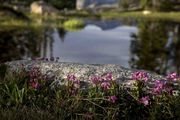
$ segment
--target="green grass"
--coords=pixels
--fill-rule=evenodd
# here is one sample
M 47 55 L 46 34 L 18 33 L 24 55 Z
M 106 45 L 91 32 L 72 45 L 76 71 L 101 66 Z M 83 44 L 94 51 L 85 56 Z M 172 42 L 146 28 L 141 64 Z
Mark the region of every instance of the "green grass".
M 65 14 L 63 13 L 58 15 L 65 17 L 76 18 L 91 18 L 96 19 L 100 18 L 105 19 L 114 19 L 125 18 L 129 17 L 137 19 L 141 18 L 148 19 L 165 20 L 180 22 L 180 12 L 152 12 L 152 13 L 148 15 L 144 15 L 142 11 L 138 11 L 124 12 L 119 12 L 115 10 L 109 10 L 111 11 L 100 12 L 102 13 L 93 14 L 92 12 L 84 11 L 78 11 L 70 13 Z
M 61 118 L 59 118 L 55 115 L 56 114 L 47 110 L 44 110 L 36 108 L 30 108 L 23 106 L 20 107 L 18 109 L 16 108 L 4 109 L 0 109 L 0 115 L 2 120 L 21 120 L 19 119 L 24 120 L 57 120 Z
M 5 27 L 11 26 L 9 27 L 24 27 L 28 26 L 37 27 L 55 26 L 62 26 L 61 22 L 60 20 L 64 19 L 56 15 L 52 15 L 48 16 L 49 15 L 43 15 L 45 16 L 34 14 L 26 13 L 26 16 L 30 19 L 28 20 L 27 20 L 16 18 L 12 16 L 8 15 L 1 17 L 0 18 L 0 26 L 2 27 L 6 26 Z M 3 15 L 2 11 L 1 13 L 0 11 L 0 16 Z
M 94 19 L 98 19 L 99 18 L 100 19 L 101 18 L 100 14 L 96 13 L 98 14 L 96 14 L 91 11 L 81 10 L 83 11 L 73 11 L 65 13 L 63 12 L 59 14 L 58 15 L 65 18 L 85 18 Z
M 5 18 L 1 19 L 0 17 L 0 25 L 1 29 L 3 27 L 7 28 L 8 27 L 32 27 L 36 28 L 47 27 L 55 26 L 60 27 L 62 26 L 62 24 L 60 20 L 46 19 L 44 22 L 44 19 L 38 18 L 34 19 L 30 21 L 21 20 L 12 18 Z
M 109 11 L 111 12 L 101 13 L 101 17 L 107 19 L 112 19 L 128 17 L 134 18 L 139 19 L 137 18 L 151 19 L 162 20 L 175 21 L 180 22 L 180 12 L 152 12 L 151 14 L 145 15 L 144 16 L 143 12 L 138 12 L 140 11 L 136 12 L 115 12 Z
M 131 18 L 137 19 L 154 20 L 160 20 L 171 21 L 180 22 L 180 12 L 152 12 L 151 14 L 145 15 L 144 15 L 142 11 L 121 12 L 116 11 L 115 10 L 113 11 L 108 11 L 95 14 L 91 12 L 85 11 L 76 11 L 65 13 L 61 13 L 53 15 L 44 15 L 44 16 L 33 14 L 26 14 L 30 20 L 30 21 L 20 19 L 9 16 L 6 16 L 0 17 L 0 26 L 25 26 L 29 25 L 34 27 L 51 26 L 57 26 L 62 27 L 63 25 L 62 20 L 71 19 L 83 18 L 88 19 L 112 19 Z M 42 20 L 43 22 L 40 21 Z M 69 25 L 64 25 L 67 26 Z M 69 26 L 68 28 L 70 28 Z

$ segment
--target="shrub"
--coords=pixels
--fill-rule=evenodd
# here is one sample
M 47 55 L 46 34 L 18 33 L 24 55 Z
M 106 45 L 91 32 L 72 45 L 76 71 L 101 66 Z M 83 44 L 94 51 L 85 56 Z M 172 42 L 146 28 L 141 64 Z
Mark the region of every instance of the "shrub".
M 69 0 L 65 2 L 64 0 L 44 0 L 47 2 L 51 4 L 57 8 L 60 9 L 66 9 L 64 8 L 69 9 L 74 9 L 76 4 L 76 0 Z
M 152 4 L 154 9 L 160 11 L 168 11 L 172 10 L 173 6 L 172 1 L 168 0 L 157 0 L 156 3 Z
M 82 29 L 85 25 L 83 21 L 78 19 L 71 19 L 73 20 L 68 20 L 63 23 L 64 28 L 69 31 L 74 31 Z
M 130 5 L 130 1 L 128 0 L 119 0 L 119 6 L 123 8 L 125 10 L 127 10 L 128 9 Z

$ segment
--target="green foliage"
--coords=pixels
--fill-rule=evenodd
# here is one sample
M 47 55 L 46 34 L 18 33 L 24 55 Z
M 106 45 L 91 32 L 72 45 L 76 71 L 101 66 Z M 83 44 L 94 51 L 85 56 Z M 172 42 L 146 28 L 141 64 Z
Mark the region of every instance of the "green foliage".
M 132 5 L 135 4 L 137 4 L 138 7 L 138 3 L 140 7 L 144 9 L 148 9 L 158 11 L 170 11 L 174 10 L 174 5 L 175 1 L 167 0 L 138 0 L 140 1 L 132 0 L 119 0 L 119 6 L 120 6 L 126 10 Z
M 0 80 L 3 79 L 4 79 L 7 68 L 8 67 L 4 64 L 0 64 Z
M 157 22 L 148 22 L 142 21 L 139 25 L 139 35 L 134 39 L 136 43 L 136 46 L 134 51 L 131 52 L 135 54 L 136 54 L 139 59 L 137 60 L 132 61 L 132 67 L 135 68 L 140 69 L 144 69 L 146 68 L 148 70 L 153 71 L 153 70 L 160 74 L 165 74 L 166 68 L 167 67 L 163 64 L 161 63 L 165 63 L 166 59 L 166 53 L 167 55 L 166 49 L 164 46 L 166 45 L 168 36 L 167 35 L 165 25 L 163 25 L 167 23 L 160 22 L 160 24 L 157 20 Z M 159 33 L 155 35 L 154 34 L 154 33 Z
M 76 4 L 76 0 L 69 0 L 65 2 L 64 0 L 43 0 L 46 2 L 54 6 L 59 9 L 66 9 L 64 8 L 69 9 L 74 9 Z M 1 1 L 2 2 L 10 5 L 17 4 L 21 4 L 27 6 L 28 6 L 33 2 L 38 0 L 15 0 L 3 1 L 5 0 Z
M 7 73 L 5 77 L 6 81 L 4 80 L 5 85 L 1 83 L 0 96 L 0 116 L 4 119 L 10 119 L 14 120 L 21 119 L 54 119 L 73 119 L 77 120 L 92 119 L 109 119 L 113 120 L 120 119 L 154 119 L 152 118 L 161 119 L 159 118 L 168 119 L 172 119 L 179 118 L 179 108 L 180 102 L 179 96 L 173 96 L 164 92 L 159 95 L 154 95 L 147 92 L 147 87 L 143 79 L 137 80 L 134 83 L 134 89 L 128 89 L 116 83 L 113 79 L 112 74 L 108 73 L 100 76 L 89 76 L 92 83 L 90 83 L 86 89 L 81 89 L 81 83 L 76 76 L 72 75 L 68 75 L 67 78 L 61 79 L 61 83 L 66 82 L 65 84 L 57 84 L 58 81 L 55 81 L 47 76 L 40 73 L 39 68 L 35 67 L 26 72 L 22 66 L 22 70 L 19 70 L 19 73 L 15 72 L 11 73 Z M 141 102 L 141 98 L 144 96 L 149 96 L 148 103 Z M 38 87 L 36 84 L 33 83 L 38 83 Z
M 22 106 L 18 107 L 16 107 L 4 109 L 0 109 L 0 115 L 2 120 L 58 120 L 60 119 L 56 118 L 54 113 L 52 112 L 47 111 L 49 110 L 43 110 L 38 108 L 34 108 Z
M 69 0 L 65 2 L 64 0 L 44 0 L 47 2 L 51 4 L 57 8 L 60 9 L 74 9 L 76 4 L 76 0 Z
M 141 0 L 140 3 L 141 7 L 144 9 L 148 7 L 150 2 L 148 1 L 150 0 Z
M 12 7 L 5 5 L 0 5 L 0 11 L 2 11 L 6 13 L 5 15 L 7 16 L 8 15 L 12 17 L 13 16 L 17 18 L 22 20 L 26 20 L 29 21 L 29 19 L 23 12 L 16 10 L 15 11 Z
M 119 6 L 123 8 L 125 10 L 127 10 L 129 8 L 130 4 L 130 0 L 119 0 Z
M 161 95 L 163 96 L 159 96 L 155 98 L 151 109 L 150 110 L 150 116 L 152 119 L 153 120 L 171 119 L 173 118 L 175 119 L 179 119 L 180 117 L 180 96 L 175 96 L 171 97 L 166 94 Z
M 64 28 L 69 31 L 76 31 L 82 29 L 85 25 L 83 21 L 78 19 L 70 19 L 72 20 L 68 20 L 63 23 Z
M 141 0 L 140 3 L 142 8 L 146 8 L 158 11 L 168 11 L 173 10 L 173 2 L 169 0 L 150 0 L 152 1 L 148 0 Z
M 173 6 L 172 1 L 168 0 L 157 0 L 153 2 L 152 1 L 152 5 L 153 9 L 160 11 L 169 11 L 173 9 Z
M 19 89 L 17 85 L 18 84 L 7 85 L 6 83 L 3 89 L 2 87 L 3 90 L 2 90 L 8 98 L 7 102 L 9 102 L 6 104 L 12 105 L 13 104 L 17 105 L 22 104 L 24 96 L 25 96 L 26 92 L 26 90 L 25 92 L 26 88 Z
M 0 87 L 0 92 L 1 90 L 0 94 L 1 98 L 2 98 L 0 102 L 1 105 L 0 106 L 18 106 L 23 103 L 26 99 L 25 99 L 27 95 L 27 78 L 24 72 L 20 72 L 20 74 L 15 74 L 9 73 L 7 74 L 6 72 L 4 79 L 1 80 Z

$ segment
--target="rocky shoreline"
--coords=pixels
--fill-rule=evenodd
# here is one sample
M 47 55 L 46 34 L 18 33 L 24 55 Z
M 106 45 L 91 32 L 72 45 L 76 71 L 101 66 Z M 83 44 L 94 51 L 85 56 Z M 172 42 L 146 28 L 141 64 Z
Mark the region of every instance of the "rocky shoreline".
M 30 71 L 33 67 L 35 67 L 39 68 L 42 75 L 46 75 L 50 78 L 54 80 L 54 83 L 59 84 L 65 84 L 61 82 L 63 81 L 62 80 L 67 78 L 68 75 L 71 74 L 75 75 L 80 81 L 84 83 L 88 83 L 90 82 L 89 77 L 93 75 L 100 75 L 100 76 L 105 74 L 110 73 L 112 74 L 113 78 L 117 83 L 122 84 L 126 86 L 132 87 L 132 83 L 134 82 L 132 79 L 132 74 L 137 71 L 142 71 L 146 72 L 149 78 L 149 80 L 148 84 L 151 85 L 152 82 L 153 84 L 153 81 L 158 80 L 165 79 L 165 77 L 152 72 L 141 70 L 128 69 L 123 67 L 119 65 L 109 64 L 83 64 L 77 63 L 59 62 L 55 61 L 35 60 L 20 60 L 18 61 L 14 61 L 5 63 L 8 67 L 8 71 L 15 71 L 17 72 L 23 69 L 26 71 Z

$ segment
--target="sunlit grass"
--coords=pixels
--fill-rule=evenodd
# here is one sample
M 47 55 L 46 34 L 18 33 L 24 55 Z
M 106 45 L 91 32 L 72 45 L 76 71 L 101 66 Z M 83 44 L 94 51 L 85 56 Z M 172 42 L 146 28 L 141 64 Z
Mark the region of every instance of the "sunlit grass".
M 74 12 L 66 13 L 62 13 L 50 15 L 47 14 L 43 15 L 32 14 L 28 13 L 26 15 L 31 19 L 29 20 L 24 20 L 15 18 L 10 16 L 6 16 L 0 17 L 0 26 L 27 26 L 40 27 L 49 26 L 64 27 L 71 31 L 74 31 L 74 28 L 81 28 L 82 25 L 83 27 L 83 23 L 81 21 L 75 22 L 74 19 L 76 20 L 80 18 L 90 19 L 92 18 L 109 19 L 113 19 L 130 18 L 137 19 L 156 20 L 160 20 L 173 21 L 180 22 L 180 12 L 153 12 L 149 14 L 145 15 L 142 11 L 130 12 L 124 12 L 112 11 L 108 11 L 94 14 L 86 11 L 72 11 Z M 65 22 L 64 25 L 62 21 L 63 21 L 67 20 L 65 19 L 71 19 L 71 21 Z
M 27 27 L 25 26 L 34 27 L 46 27 L 53 26 L 60 27 L 62 26 L 62 22 L 59 20 L 45 19 L 39 18 L 33 19 L 29 21 L 16 19 L 12 18 L 5 18 L 1 19 L 0 17 L 0 26 L 3 27 L 3 26 L 8 27 L 8 26 L 13 27 Z
M 63 26 L 66 30 L 71 31 L 77 31 L 83 28 L 85 25 L 83 21 L 78 19 L 70 19 L 72 20 L 68 20 L 63 23 Z
M 4 20 L 0 22 L 0 25 L 3 26 L 8 26 L 6 25 L 15 26 L 24 26 L 28 24 L 27 22 L 21 20 L 11 19 L 7 19 L 9 20 Z
M 180 22 L 180 12 L 152 12 L 152 13 L 147 15 L 143 14 L 143 11 L 134 11 L 124 12 L 120 12 L 116 10 L 112 10 L 101 12 L 96 12 L 88 11 L 82 10 L 84 11 L 75 11 L 67 13 L 61 13 L 57 15 L 65 18 L 81 18 L 98 19 L 96 18 L 101 19 L 114 19 L 125 18 L 129 17 L 137 19 L 142 18 L 147 19 L 164 20 L 175 21 Z
M 112 10 L 108 11 L 94 13 L 89 11 L 76 11 L 68 13 L 62 13 L 58 15 L 61 16 L 71 18 L 91 18 L 95 19 L 99 18 L 106 19 L 118 19 L 123 17 L 124 18 L 130 17 L 133 18 L 137 19 L 141 18 L 148 19 L 165 20 L 175 21 L 180 22 L 180 12 L 152 12 L 152 13 L 147 15 L 143 14 L 143 11 L 138 11 L 124 12 L 120 12 L 115 10 Z
M 13 17 L 14 16 L 9 16 L 9 15 L 1 17 L 1 13 L 0 16 L 0 26 L 12 26 L 23 27 L 27 26 L 38 27 L 53 26 L 62 26 L 61 21 L 59 16 L 55 15 L 43 15 L 28 13 L 26 13 L 26 15 L 29 19 L 30 20 L 25 20 Z
M 102 18 L 110 19 L 114 19 L 124 17 L 129 17 L 138 19 L 139 18 L 150 19 L 163 20 L 167 20 L 180 22 L 180 12 L 153 12 L 149 14 L 146 15 L 141 12 L 137 11 L 139 12 L 117 12 L 109 11 L 111 12 L 101 13 Z

